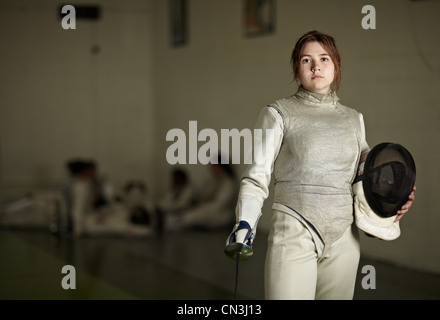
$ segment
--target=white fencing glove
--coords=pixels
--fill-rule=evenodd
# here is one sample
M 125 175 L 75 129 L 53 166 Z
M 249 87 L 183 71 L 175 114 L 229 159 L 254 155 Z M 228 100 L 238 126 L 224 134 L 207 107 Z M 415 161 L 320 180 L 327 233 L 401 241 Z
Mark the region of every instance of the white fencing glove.
M 239 221 L 234 227 L 232 231 L 226 241 L 225 254 L 231 258 L 236 259 L 238 253 L 240 256 L 240 260 L 245 260 L 251 257 L 253 253 L 252 244 L 255 237 L 256 230 L 251 228 L 250 224 L 246 221 Z

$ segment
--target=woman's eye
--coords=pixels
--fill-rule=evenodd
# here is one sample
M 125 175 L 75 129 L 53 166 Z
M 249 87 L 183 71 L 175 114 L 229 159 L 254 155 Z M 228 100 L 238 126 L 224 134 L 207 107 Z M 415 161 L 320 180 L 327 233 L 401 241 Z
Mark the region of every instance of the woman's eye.
M 325 62 L 329 61 L 329 58 L 323 58 L 321 59 L 324 63 Z
M 310 62 L 310 59 L 303 59 L 303 63 L 307 63 Z

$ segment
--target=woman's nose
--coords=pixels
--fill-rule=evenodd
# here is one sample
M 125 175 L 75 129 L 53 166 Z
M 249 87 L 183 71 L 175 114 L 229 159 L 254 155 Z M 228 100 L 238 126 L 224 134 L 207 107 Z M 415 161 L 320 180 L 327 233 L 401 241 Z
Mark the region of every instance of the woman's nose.
M 317 64 L 313 64 L 311 68 L 311 71 L 314 72 L 320 71 L 320 66 Z

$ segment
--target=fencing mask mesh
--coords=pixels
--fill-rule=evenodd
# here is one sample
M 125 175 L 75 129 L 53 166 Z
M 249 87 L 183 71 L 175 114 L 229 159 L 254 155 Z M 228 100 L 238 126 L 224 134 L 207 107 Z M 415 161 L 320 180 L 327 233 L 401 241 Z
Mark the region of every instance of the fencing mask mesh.
M 359 228 L 369 234 L 385 240 L 392 240 L 396 238 L 400 235 L 400 229 L 398 223 L 394 222 L 397 211 L 407 202 L 415 184 L 416 172 L 415 162 L 411 154 L 402 145 L 394 143 L 382 143 L 377 145 L 367 153 L 363 154 L 359 164 L 358 175 L 353 185 L 353 189 L 355 197 L 355 221 Z
M 368 154 L 365 162 L 364 169 L 363 186 L 366 198 L 371 209 L 377 213 L 380 217 L 390 217 L 396 215 L 397 211 L 408 201 L 408 197 L 411 193 L 415 183 L 416 170 L 413 158 L 406 148 L 396 143 L 381 143 L 373 148 Z

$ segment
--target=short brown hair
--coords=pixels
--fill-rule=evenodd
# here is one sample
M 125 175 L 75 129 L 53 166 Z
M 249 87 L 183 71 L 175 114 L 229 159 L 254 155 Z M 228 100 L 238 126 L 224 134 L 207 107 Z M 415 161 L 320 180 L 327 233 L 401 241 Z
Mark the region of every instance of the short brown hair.
M 329 55 L 335 67 L 335 74 L 334 79 L 332 83 L 332 90 L 338 90 L 340 86 L 341 80 L 341 57 L 338 49 L 336 46 L 334 38 L 326 34 L 316 31 L 310 31 L 300 37 L 295 46 L 292 52 L 291 59 L 291 63 L 293 70 L 294 81 L 298 79 L 298 76 L 301 58 L 305 46 L 308 42 L 312 42 L 316 41 L 322 45 Z

